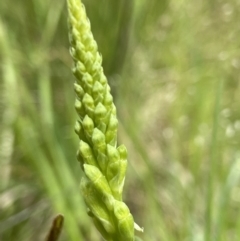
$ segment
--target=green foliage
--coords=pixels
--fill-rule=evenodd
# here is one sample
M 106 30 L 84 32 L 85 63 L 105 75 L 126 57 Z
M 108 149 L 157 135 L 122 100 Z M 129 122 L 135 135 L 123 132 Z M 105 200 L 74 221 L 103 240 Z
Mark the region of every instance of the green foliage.
M 125 144 L 128 150 L 128 169 L 124 188 L 123 197 L 134 217 L 144 229 L 144 233 L 137 234 L 145 241 L 155 240 L 172 241 L 179 240 L 202 241 L 206 239 L 220 241 L 238 241 L 240 237 L 239 180 L 240 99 L 239 62 L 239 3 L 235 0 L 188 1 L 128 0 L 89 0 L 84 2 L 91 22 L 92 30 L 103 58 L 103 66 L 111 87 L 118 113 L 118 141 Z M 0 240 L 44 240 L 52 218 L 57 213 L 63 213 L 65 218 L 63 231 L 59 240 L 101 240 L 85 211 L 85 205 L 79 190 L 79 184 L 82 177 L 81 169 L 76 161 L 75 152 L 79 146 L 77 136 L 72 132 L 76 117 L 73 106 L 74 98 L 72 83 L 73 78 L 69 70 L 73 64 L 69 54 L 66 19 L 67 17 L 66 2 L 62 0 L 42 1 L 38 0 L 0 1 L 0 171 Z M 91 124 L 87 118 L 84 122 L 91 132 Z M 114 171 L 114 164 L 108 175 Z

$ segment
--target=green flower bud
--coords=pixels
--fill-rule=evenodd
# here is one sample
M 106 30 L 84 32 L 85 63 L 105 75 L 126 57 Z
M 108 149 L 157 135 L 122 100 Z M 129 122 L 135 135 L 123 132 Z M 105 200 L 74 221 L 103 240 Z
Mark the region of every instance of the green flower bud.
M 100 102 L 99 102 L 96 107 L 94 111 L 95 116 L 95 120 L 97 123 L 101 121 L 106 115 L 107 114 L 107 110 L 104 105 Z
M 81 123 L 80 125 L 79 121 L 76 121 L 74 131 L 75 129 L 75 133 L 78 135 L 80 135 L 81 131 Z
M 127 150 L 125 146 L 124 145 L 120 145 L 117 149 L 119 154 L 120 154 L 121 161 L 122 160 L 127 160 Z
M 89 45 L 89 43 L 93 42 L 93 36 L 91 32 L 87 32 L 83 34 L 82 37 L 82 41 L 84 45 L 84 47 L 85 45 L 87 49 Z M 86 23 L 90 25 L 90 22 L 89 21 Z M 91 53 L 90 50 L 89 53 Z M 93 57 L 92 58 L 93 60 Z
M 90 71 L 94 77 L 98 77 L 96 78 L 101 79 L 101 75 L 104 75 L 102 65 L 102 56 L 97 52 L 93 54 L 95 54 L 95 59 L 91 67 L 90 66 Z M 100 83 L 105 87 L 107 83 L 107 81 L 105 84 L 100 80 Z
M 76 78 L 76 83 L 82 85 L 82 82 L 80 81 L 84 72 L 79 70 L 76 65 L 72 70 L 73 73 Z M 80 61 L 77 62 L 82 63 Z
M 87 93 L 86 93 L 83 98 L 82 102 L 85 108 L 86 114 L 90 116 L 92 118 L 95 107 L 94 105 L 94 101 L 92 97 Z
M 101 197 L 104 202 L 108 208 L 108 210 L 112 210 L 113 209 L 114 201 L 115 201 L 112 195 L 112 193 L 105 176 L 103 176 L 101 172 L 97 167 L 90 165 L 84 164 L 84 170 L 86 175 L 92 183 L 96 190 L 102 195 Z
M 126 171 L 127 165 L 127 160 L 125 159 L 121 159 L 121 156 L 118 150 L 119 148 L 122 152 L 124 148 L 127 149 L 123 146 L 121 146 L 117 149 L 110 145 L 107 145 L 107 151 L 109 159 L 109 162 L 107 168 L 107 178 L 112 191 L 114 196 L 117 200 L 122 200 L 122 192 L 124 184 Z
M 94 126 L 93 120 L 87 115 L 86 115 L 83 120 L 82 122 L 82 126 L 84 130 L 85 135 L 87 139 L 90 143 L 91 140 L 91 137 L 93 132 Z
M 81 99 L 82 99 L 84 95 L 84 91 L 82 87 L 76 83 L 74 83 L 74 88 L 75 92 L 80 100 Z
M 88 51 L 93 52 L 97 52 L 98 48 L 96 41 L 90 41 L 88 44 Z
M 103 104 L 99 102 L 96 107 L 94 111 L 95 117 L 95 121 L 96 125 L 100 131 L 101 130 L 104 134 L 106 131 L 106 124 L 108 117 L 107 110 Z
M 98 128 L 94 128 L 94 130 L 92 134 L 92 137 L 93 149 L 99 165 L 101 169 L 101 171 L 105 172 L 107 166 L 107 162 L 108 160 L 106 154 L 106 149 L 105 136 Z
M 70 47 L 69 51 L 72 58 L 77 61 L 76 54 L 76 49 L 72 47 Z M 73 35 L 69 36 L 70 40 L 71 43 L 72 39 L 72 36 Z M 76 70 L 75 66 L 72 70 L 74 74 L 74 70 Z
M 92 142 L 95 149 L 100 151 L 101 152 L 105 153 L 106 147 L 105 139 L 105 135 L 97 128 L 94 128 L 92 136 Z
M 119 162 L 118 170 L 118 174 L 115 176 L 110 180 L 109 179 L 109 184 L 114 195 L 114 196 L 116 199 L 121 201 L 122 199 L 122 193 L 125 180 L 126 169 L 127 167 L 127 161 L 125 160 L 123 160 Z M 112 168 L 116 168 L 115 165 L 116 164 L 111 164 L 109 168 L 114 167 Z
M 82 60 L 84 55 L 83 56 L 83 51 L 86 51 L 85 48 L 84 44 L 80 41 L 77 41 L 76 44 L 76 51 L 78 57 L 80 57 L 78 58 Z M 77 29 L 74 29 L 73 32 L 75 36 L 76 34 L 76 38 L 78 33 Z M 85 65 L 83 64 L 82 64 L 83 66 Z M 85 66 L 84 68 L 86 69 Z
M 104 103 L 103 101 L 104 105 L 108 106 L 112 106 L 113 102 L 113 98 L 111 94 L 109 93 L 111 92 L 106 92 L 105 98 L 104 99 Z
M 76 99 L 75 102 L 75 108 L 77 111 L 78 112 L 82 111 L 82 104 L 80 100 Z
M 113 146 L 116 146 L 117 138 L 117 133 L 118 121 L 115 115 L 111 114 L 109 123 L 107 127 L 106 136 L 105 134 L 106 138 L 106 143 L 107 143 Z
M 82 62 L 78 61 L 77 62 L 75 69 L 80 73 L 81 73 L 81 77 L 82 77 L 83 73 L 87 72 L 86 71 L 86 68 Z M 79 79 L 81 80 L 81 78 Z
M 129 241 L 133 241 L 134 239 L 134 221 L 132 216 L 126 204 L 122 202 L 118 201 L 115 201 L 114 209 L 114 213 L 116 220 L 117 218 L 118 228 L 119 232 L 122 237 L 122 240 Z
M 111 239 L 112 235 L 112 234 L 107 232 L 106 230 L 100 221 L 94 216 L 92 219 L 93 219 L 94 224 L 97 229 L 101 234 L 104 239 L 106 240 L 113 241 L 112 237 Z
M 103 73 L 102 66 L 101 69 L 101 73 L 100 80 L 99 80 L 102 85 L 105 86 L 107 85 L 107 79 L 105 75 Z
M 85 64 L 86 68 L 90 70 L 94 62 L 94 58 L 93 54 L 89 51 L 87 51 L 84 55 L 83 63 Z
M 86 137 L 81 124 L 81 121 L 77 121 L 75 124 L 75 132 L 79 137 L 81 140 L 86 141 L 87 141 Z
M 88 165 L 89 164 L 84 164 L 84 170 L 86 175 L 93 184 L 96 189 L 97 190 L 102 193 L 103 193 L 107 194 L 112 195 L 111 190 L 105 177 L 101 172 L 96 166 Z
M 117 149 L 114 147 L 108 144 L 107 147 L 107 154 L 109 158 L 109 164 L 120 161 L 120 155 Z
M 82 80 L 85 86 L 86 92 L 87 90 L 90 94 L 91 92 L 93 83 L 93 79 L 91 75 L 90 74 L 86 72 L 86 73 L 83 74 Z
M 101 223 L 105 229 L 108 233 L 113 233 L 115 232 L 115 228 L 113 224 L 113 219 L 112 221 L 111 216 L 108 210 L 104 204 L 101 200 L 101 198 L 97 192 L 96 191 L 94 186 L 92 182 L 83 177 L 81 181 L 80 188 L 81 191 L 84 198 L 85 203 L 86 203 L 93 214 Z
M 80 163 L 80 165 L 83 171 L 84 160 L 79 150 L 78 150 L 76 155 L 77 157 L 77 159 Z
M 104 88 L 100 82 L 98 81 L 96 81 L 93 86 L 92 92 L 93 94 L 94 99 L 95 99 L 95 103 L 97 103 L 101 101 L 103 100 Z M 99 101 L 97 102 L 96 101 L 97 99 Z M 100 97 L 101 95 L 101 99 Z
M 81 140 L 79 146 L 79 155 L 81 156 L 84 161 L 84 163 L 91 165 L 98 166 L 97 162 L 96 161 L 93 152 L 92 154 L 92 150 L 90 146 L 85 142 Z
M 75 102 L 75 108 L 80 118 L 82 118 L 84 116 L 85 112 L 84 108 L 83 107 L 82 102 L 80 100 L 76 99 Z

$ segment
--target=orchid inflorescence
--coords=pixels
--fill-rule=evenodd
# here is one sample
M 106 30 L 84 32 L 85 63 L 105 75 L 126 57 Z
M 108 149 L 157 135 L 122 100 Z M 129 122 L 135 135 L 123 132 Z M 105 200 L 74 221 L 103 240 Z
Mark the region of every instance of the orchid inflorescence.
M 122 195 L 127 165 L 127 151 L 124 145 L 117 146 L 117 132 L 118 122 L 116 114 L 116 110 L 107 80 L 102 67 L 102 58 L 98 51 L 97 44 L 93 37 L 91 30 L 90 21 L 88 20 L 84 6 L 80 0 L 68 0 L 69 24 L 70 50 L 71 55 L 74 61 L 73 73 L 76 77 L 76 81 L 74 85 L 76 96 L 75 108 L 78 114 L 79 118 L 75 126 L 75 130 L 80 140 L 77 158 L 80 163 L 85 175 L 82 178 L 80 186 L 81 193 L 88 208 L 88 213 L 92 218 L 95 225 L 105 240 L 110 241 L 132 241 L 135 239 L 134 232 L 134 228 L 140 231 L 142 230 L 134 223 L 134 219 L 127 206 L 122 200 Z

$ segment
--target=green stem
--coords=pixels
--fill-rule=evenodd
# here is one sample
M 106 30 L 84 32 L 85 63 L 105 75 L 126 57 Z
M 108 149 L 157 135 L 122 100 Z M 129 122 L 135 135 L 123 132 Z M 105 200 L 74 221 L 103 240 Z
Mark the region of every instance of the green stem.
M 210 160 L 208 173 L 207 190 L 206 204 L 205 223 L 205 241 L 211 241 L 212 239 L 212 233 L 213 217 L 212 219 L 213 208 L 214 188 L 214 183 L 216 176 L 216 160 L 217 162 L 216 156 L 217 142 L 217 138 L 219 122 L 220 103 L 223 90 L 223 80 L 219 80 L 217 83 L 216 98 L 213 120 L 212 137 L 210 155 Z

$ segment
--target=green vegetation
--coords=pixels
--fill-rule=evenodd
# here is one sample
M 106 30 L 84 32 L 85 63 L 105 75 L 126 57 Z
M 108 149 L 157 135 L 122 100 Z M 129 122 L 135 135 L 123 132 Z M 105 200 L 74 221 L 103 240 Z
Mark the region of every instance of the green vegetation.
M 238 241 L 240 237 L 240 188 L 239 184 L 240 146 L 240 89 L 239 6 L 238 0 L 184 1 L 133 0 L 84 1 L 93 32 L 103 58 L 103 66 L 111 87 L 118 115 L 119 124 L 118 133 L 118 142 L 125 144 L 128 150 L 128 168 L 123 194 L 123 199 L 130 209 L 135 221 L 144 228 L 144 233 L 139 235 L 145 241 L 159 240 L 168 241 Z M 88 216 L 79 188 L 82 172 L 75 153 L 78 148 L 78 139 L 73 130 L 77 118 L 73 104 L 75 100 L 73 85 L 74 79 L 71 73 L 72 62 L 69 52 L 66 2 L 62 0 L 42 1 L 18 0 L 0 1 L 0 186 L 0 240 L 43 240 L 49 230 L 53 216 L 58 213 L 64 214 L 64 225 L 60 240 L 80 240 L 101 241 L 100 236 Z

